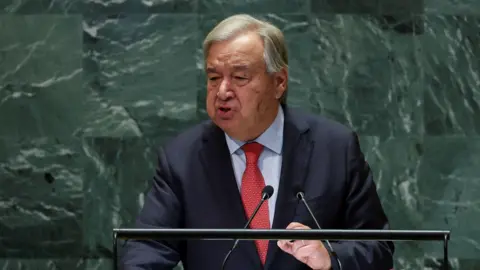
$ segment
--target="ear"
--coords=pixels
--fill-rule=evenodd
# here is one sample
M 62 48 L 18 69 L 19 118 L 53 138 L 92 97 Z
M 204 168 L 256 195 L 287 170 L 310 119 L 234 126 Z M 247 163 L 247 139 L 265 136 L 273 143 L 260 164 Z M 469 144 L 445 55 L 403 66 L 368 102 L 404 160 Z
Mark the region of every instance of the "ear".
M 286 68 L 281 68 L 283 69 L 278 72 L 277 71 L 274 75 L 275 91 L 275 97 L 278 99 L 280 99 L 286 90 L 287 89 L 288 79 L 288 72 Z

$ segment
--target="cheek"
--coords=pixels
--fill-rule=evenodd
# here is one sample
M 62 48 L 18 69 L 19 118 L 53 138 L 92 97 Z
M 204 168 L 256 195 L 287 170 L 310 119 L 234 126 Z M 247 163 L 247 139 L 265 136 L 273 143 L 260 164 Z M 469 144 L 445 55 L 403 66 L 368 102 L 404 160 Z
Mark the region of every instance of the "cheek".
M 215 88 L 209 85 L 207 85 L 207 95 L 210 95 L 213 91 L 214 93 Z
M 207 98 L 206 96 L 207 101 L 212 101 L 213 100 L 215 96 L 214 96 L 213 92 L 209 92 L 208 94 L 207 92 Z
M 260 101 L 260 97 L 259 93 L 255 92 L 255 90 L 251 89 L 241 89 L 245 91 L 239 91 L 239 92 L 236 96 L 241 109 L 243 115 L 252 114 Z
M 216 95 L 214 91 L 209 91 L 207 92 L 206 101 L 206 106 L 209 107 L 213 107 L 215 103 L 216 97 Z

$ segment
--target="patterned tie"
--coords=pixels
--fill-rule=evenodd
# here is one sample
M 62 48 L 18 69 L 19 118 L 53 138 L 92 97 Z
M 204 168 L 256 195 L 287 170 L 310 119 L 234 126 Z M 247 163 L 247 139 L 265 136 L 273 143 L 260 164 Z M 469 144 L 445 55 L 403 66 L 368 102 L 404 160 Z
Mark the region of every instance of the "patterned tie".
M 242 148 L 246 156 L 246 168 L 242 177 L 241 190 L 241 196 L 246 214 L 248 220 L 253 213 L 262 196 L 262 191 L 265 186 L 264 180 L 260 170 L 257 164 L 260 155 L 264 147 L 260 143 L 252 142 L 244 145 Z M 250 228 L 255 229 L 269 229 L 270 227 L 268 203 L 265 201 L 250 224 Z M 255 242 L 259 256 L 263 265 L 265 263 L 269 240 L 256 240 Z

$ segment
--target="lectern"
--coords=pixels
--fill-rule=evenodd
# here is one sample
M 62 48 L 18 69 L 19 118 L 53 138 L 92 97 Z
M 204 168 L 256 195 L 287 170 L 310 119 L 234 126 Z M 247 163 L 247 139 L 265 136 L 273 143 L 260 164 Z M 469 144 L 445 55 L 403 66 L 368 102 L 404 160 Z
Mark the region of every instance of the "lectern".
M 450 239 L 450 231 L 428 230 L 334 230 L 324 229 L 298 230 L 276 229 L 267 230 L 261 229 L 113 229 L 113 244 L 114 258 L 113 268 L 118 270 L 117 259 L 117 239 L 135 239 L 139 240 L 143 239 L 148 240 L 155 239 L 162 240 L 167 239 L 186 240 L 190 239 L 205 240 L 233 240 L 237 239 L 244 240 L 266 239 L 273 240 L 285 239 L 300 240 L 339 240 L 348 241 L 363 240 L 402 241 L 443 241 L 444 251 L 444 269 L 449 270 L 448 257 L 448 242 Z

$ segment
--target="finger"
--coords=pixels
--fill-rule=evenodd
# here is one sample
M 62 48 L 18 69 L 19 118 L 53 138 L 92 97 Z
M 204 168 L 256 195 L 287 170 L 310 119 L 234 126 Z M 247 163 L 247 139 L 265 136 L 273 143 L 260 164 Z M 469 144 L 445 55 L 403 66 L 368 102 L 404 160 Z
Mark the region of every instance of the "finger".
M 280 248 L 284 248 L 292 246 L 291 245 L 291 243 L 289 241 L 285 240 L 279 240 L 278 239 L 277 244 Z
M 277 243 L 278 247 L 285 252 L 291 254 L 293 253 L 292 246 L 293 248 L 293 243 L 291 243 L 285 240 L 278 240 Z
M 293 255 L 296 258 L 300 261 L 304 263 L 308 263 L 310 261 L 314 260 L 318 256 L 317 253 L 316 247 L 313 245 L 305 245 L 307 246 L 302 246 L 297 249 Z
M 293 255 L 296 259 L 308 265 L 313 269 L 329 269 L 330 261 L 330 257 L 328 252 L 320 241 L 313 241 L 312 244 L 301 247 L 297 251 Z
M 308 245 L 308 241 L 304 240 L 297 240 L 294 242 L 290 244 L 292 244 L 292 248 L 291 248 L 293 252 L 294 253 L 295 253 L 302 248 Z
M 291 229 L 295 228 L 299 226 L 300 226 L 304 225 L 302 223 L 294 222 L 290 222 L 290 224 L 288 224 L 287 229 Z
M 288 229 L 292 229 L 308 227 L 300 223 L 296 222 L 292 222 L 285 228 Z
M 293 246 L 293 242 L 292 244 L 289 240 L 278 240 L 278 244 L 281 246 L 282 246 L 290 248 Z
M 296 222 L 291 222 L 287 227 L 287 229 L 302 229 L 307 230 L 305 229 L 309 229 L 311 228 L 303 224 Z M 292 243 L 296 241 L 297 240 L 290 240 L 288 241 Z
M 314 245 L 318 246 L 318 244 L 319 240 L 289 240 L 289 242 L 293 244 L 294 242 L 298 242 L 302 243 L 303 246 L 310 245 Z

